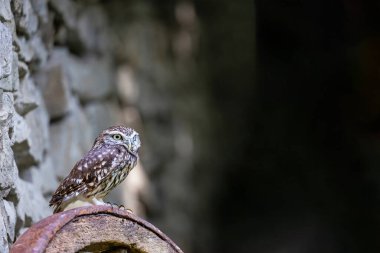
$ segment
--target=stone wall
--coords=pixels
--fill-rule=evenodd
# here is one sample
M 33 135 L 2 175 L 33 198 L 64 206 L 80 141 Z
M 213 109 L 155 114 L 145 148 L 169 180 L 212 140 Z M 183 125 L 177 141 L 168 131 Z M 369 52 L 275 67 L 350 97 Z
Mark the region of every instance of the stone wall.
M 113 124 L 124 124 L 134 127 L 141 133 L 143 142 L 142 161 L 127 180 L 111 194 L 110 200 L 119 203 L 123 203 L 141 216 L 148 215 L 155 224 L 166 232 L 185 249 L 190 249 L 191 223 L 189 219 L 193 197 L 184 198 L 190 190 L 186 182 L 192 168 L 194 131 L 189 124 L 189 110 L 201 105 L 196 102 L 196 94 L 186 93 L 186 89 L 193 84 L 193 79 L 189 78 L 194 70 L 192 56 L 196 39 L 196 26 L 193 7 L 187 4 L 177 5 L 176 11 L 186 15 L 177 16 L 175 30 L 170 30 L 155 14 L 155 6 L 141 1 L 115 1 L 27 0 L 0 0 L 0 229 L 0 252 L 7 252 L 13 241 L 30 225 L 52 213 L 48 206 L 48 200 L 62 178 L 66 176 L 76 161 L 88 150 L 99 131 Z M 181 86 L 184 92 L 175 96 Z

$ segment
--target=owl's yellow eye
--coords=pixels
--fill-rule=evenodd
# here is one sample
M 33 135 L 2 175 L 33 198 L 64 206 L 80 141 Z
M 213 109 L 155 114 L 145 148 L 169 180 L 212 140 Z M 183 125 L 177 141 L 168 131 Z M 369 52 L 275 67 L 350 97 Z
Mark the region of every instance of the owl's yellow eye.
M 111 137 L 113 137 L 113 139 L 118 140 L 122 140 L 122 136 L 119 134 L 115 134 Z

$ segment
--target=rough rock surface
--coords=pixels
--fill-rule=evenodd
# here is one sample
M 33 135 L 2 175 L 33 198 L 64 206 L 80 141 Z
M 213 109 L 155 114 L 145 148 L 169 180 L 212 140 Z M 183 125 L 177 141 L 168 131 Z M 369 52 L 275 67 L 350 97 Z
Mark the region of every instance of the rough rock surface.
M 1 129 L 0 136 L 0 151 L 1 149 L 0 158 L 0 187 L 1 195 L 5 196 L 7 191 L 12 187 L 16 178 L 17 171 L 15 167 L 15 162 L 12 149 L 11 150 L 12 140 L 12 130 L 14 110 L 13 105 L 13 98 L 12 94 L 4 92 L 2 95 L 0 92 L 0 125 Z
M 1 41 L 0 46 L 0 60 L 1 58 L 0 67 L 0 87 L 1 89 L 10 91 L 13 87 L 11 78 L 12 76 L 12 63 L 13 59 L 12 46 L 12 34 L 8 27 L 2 23 L 0 21 L 0 37 Z

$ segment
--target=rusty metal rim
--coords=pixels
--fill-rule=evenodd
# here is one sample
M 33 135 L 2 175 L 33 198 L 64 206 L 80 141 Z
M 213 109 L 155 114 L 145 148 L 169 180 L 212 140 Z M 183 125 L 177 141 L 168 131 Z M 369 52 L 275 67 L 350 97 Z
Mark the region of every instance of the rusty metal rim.
M 101 206 L 81 207 L 58 213 L 44 219 L 35 224 L 24 233 L 18 239 L 12 247 L 10 253 L 27 252 L 41 252 L 38 250 L 44 249 L 47 247 L 53 238 L 63 227 L 76 218 L 100 214 L 111 215 L 120 218 L 127 219 L 136 223 L 149 230 L 165 241 L 177 252 L 182 253 L 182 251 L 173 241 L 157 228 L 148 222 L 131 213 L 116 207 L 103 205 Z M 42 235 L 41 232 L 45 232 Z

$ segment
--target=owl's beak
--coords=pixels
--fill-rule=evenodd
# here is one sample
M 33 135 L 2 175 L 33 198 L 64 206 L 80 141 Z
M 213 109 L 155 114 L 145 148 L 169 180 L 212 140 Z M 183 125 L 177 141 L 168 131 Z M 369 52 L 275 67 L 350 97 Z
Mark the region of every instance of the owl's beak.
M 132 153 L 137 156 L 137 153 L 139 148 L 141 144 L 140 145 L 140 140 L 138 135 L 136 132 L 136 134 L 130 137 L 125 139 L 124 144 L 125 142 L 125 147 Z
M 127 139 L 125 142 L 128 150 L 130 151 L 132 148 L 132 143 L 130 139 Z

